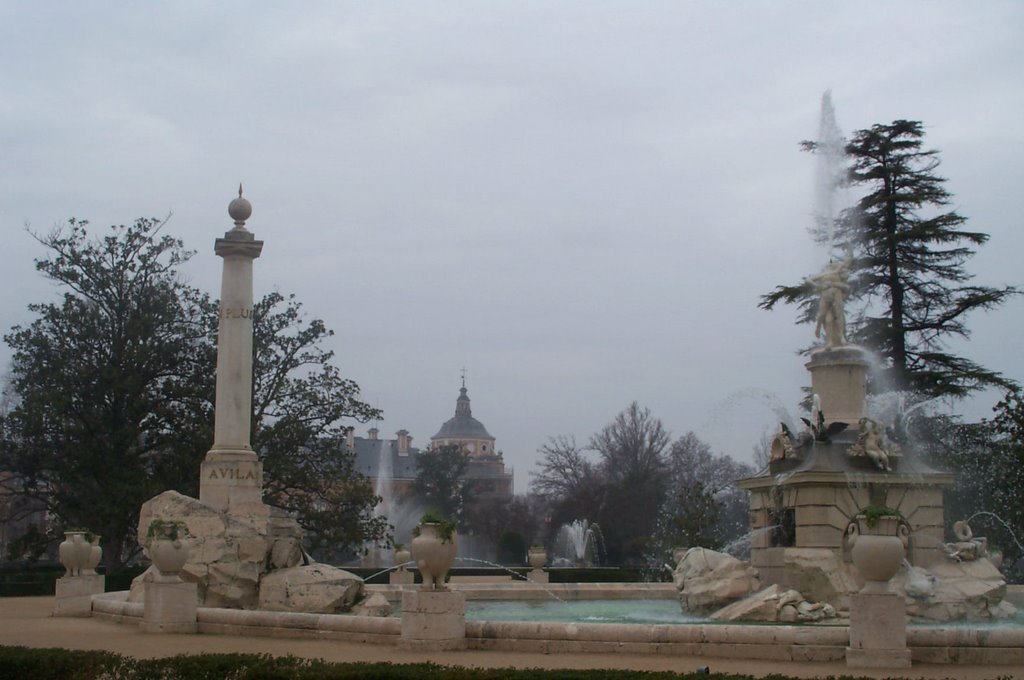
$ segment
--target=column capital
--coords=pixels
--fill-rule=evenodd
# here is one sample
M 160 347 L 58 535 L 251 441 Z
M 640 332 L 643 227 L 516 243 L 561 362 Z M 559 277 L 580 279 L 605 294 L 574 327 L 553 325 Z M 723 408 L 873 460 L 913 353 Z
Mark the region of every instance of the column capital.
M 249 232 L 244 232 L 240 230 L 231 230 L 225 234 L 225 238 L 218 238 L 215 242 L 215 254 L 222 257 L 235 256 L 241 256 L 254 259 L 260 256 L 264 242 L 260 240 L 255 240 L 253 235 Z

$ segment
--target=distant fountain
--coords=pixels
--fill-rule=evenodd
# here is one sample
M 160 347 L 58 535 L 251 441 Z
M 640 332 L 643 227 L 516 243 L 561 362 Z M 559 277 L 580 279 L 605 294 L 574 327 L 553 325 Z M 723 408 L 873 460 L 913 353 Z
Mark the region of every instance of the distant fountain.
M 373 514 L 376 519 L 382 517 L 393 523 L 393 467 L 392 442 L 382 439 L 378 439 L 379 447 L 377 476 L 375 488 L 375 494 L 382 499 L 374 506 Z M 363 566 L 378 567 L 389 566 L 393 561 L 390 551 L 375 543 L 367 547 L 367 556 L 362 560 Z
M 569 561 L 575 566 L 600 566 L 603 556 L 603 537 L 597 524 L 584 520 L 576 520 L 561 527 L 556 540 L 556 554 Z
M 392 442 L 385 440 L 379 440 L 380 446 L 375 494 L 382 499 L 374 508 L 374 516 L 391 518 L 392 512 L 393 480 L 393 469 Z

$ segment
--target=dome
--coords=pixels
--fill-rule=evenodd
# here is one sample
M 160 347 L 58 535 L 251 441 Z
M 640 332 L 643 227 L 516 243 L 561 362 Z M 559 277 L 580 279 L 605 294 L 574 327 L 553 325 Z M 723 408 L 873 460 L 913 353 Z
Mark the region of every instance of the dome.
M 470 400 L 467 395 L 467 389 L 463 386 L 460 390 L 460 395 L 457 401 L 455 416 L 444 423 L 438 432 L 430 439 L 434 440 L 485 439 L 494 440 L 481 422 L 472 416 L 470 406 Z

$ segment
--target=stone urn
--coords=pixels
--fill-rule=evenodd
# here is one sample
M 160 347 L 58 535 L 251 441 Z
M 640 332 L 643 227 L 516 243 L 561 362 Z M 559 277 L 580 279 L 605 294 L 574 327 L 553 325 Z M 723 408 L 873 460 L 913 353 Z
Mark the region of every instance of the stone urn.
M 423 522 L 417 527 L 418 531 L 411 543 L 412 556 L 423 578 L 423 590 L 446 590 L 445 579 L 456 557 L 457 547 L 454 526 L 448 523 Z
M 150 523 L 147 533 L 147 552 L 157 572 L 155 580 L 171 582 L 180 581 L 178 574 L 188 560 L 190 551 L 189 546 L 185 539 L 189 535 L 186 525 L 181 522 L 156 519 Z
M 541 546 L 531 546 L 528 551 L 527 555 L 530 566 L 534 569 L 542 569 L 546 563 L 547 559 L 547 554 L 545 549 Z
M 103 550 L 100 546 L 100 536 L 96 535 L 91 542 L 89 556 L 83 567 L 83 574 L 92 575 L 96 574 L 95 570 L 102 559 Z
M 405 569 L 405 565 L 411 560 L 411 552 L 403 546 L 396 546 L 394 550 L 393 557 L 395 565 L 401 569 Z
M 184 540 L 180 539 L 159 538 L 151 541 L 148 550 L 152 562 L 158 571 L 162 581 L 179 581 L 178 575 L 189 557 L 189 546 Z
M 89 561 L 92 546 L 86 539 L 86 531 L 65 531 L 65 540 L 59 545 L 58 552 L 59 560 L 66 570 L 65 576 L 80 576 Z
M 909 530 L 899 517 L 894 515 L 884 515 L 870 518 L 866 515 L 860 514 L 847 528 L 847 540 L 851 548 L 852 561 L 866 581 L 860 593 L 890 593 L 889 582 L 902 564 L 909 535 Z

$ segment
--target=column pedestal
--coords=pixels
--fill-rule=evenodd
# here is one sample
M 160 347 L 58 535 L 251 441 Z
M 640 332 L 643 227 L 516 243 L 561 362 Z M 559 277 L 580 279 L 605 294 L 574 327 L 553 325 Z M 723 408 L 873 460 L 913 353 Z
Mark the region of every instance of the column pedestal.
M 252 450 L 214 450 L 209 451 L 201 465 L 200 478 L 200 501 L 205 504 L 218 510 L 235 515 L 253 512 L 260 514 L 259 507 L 265 507 L 262 500 L 262 464 Z
M 77 576 L 66 576 L 56 580 L 55 601 L 53 616 L 58 617 L 88 617 L 92 615 L 92 596 L 103 593 L 105 589 L 105 576 L 97 574 L 88 574 Z
M 906 623 L 905 604 L 903 598 L 895 593 L 857 593 L 850 597 L 850 645 L 846 651 L 847 666 L 854 668 L 907 668 L 911 666 L 911 653 L 906 644 Z
M 197 629 L 197 585 L 179 580 L 175 582 L 149 581 L 145 584 L 143 619 L 141 626 L 142 632 L 159 633 L 195 633 Z
M 465 595 L 459 592 L 411 589 L 402 592 L 401 638 L 398 643 L 398 648 L 415 651 L 441 651 L 466 649 Z
M 529 581 L 536 583 L 541 583 L 545 584 L 549 583 L 549 574 L 545 570 L 537 568 L 538 569 L 531 569 L 528 573 L 527 577 Z
M 819 350 L 812 352 L 810 361 L 804 366 L 811 372 L 812 392 L 819 396 L 826 423 L 845 422 L 854 430 L 863 414 L 864 402 L 866 397 L 868 364 L 861 349 L 856 347 L 839 348 Z

